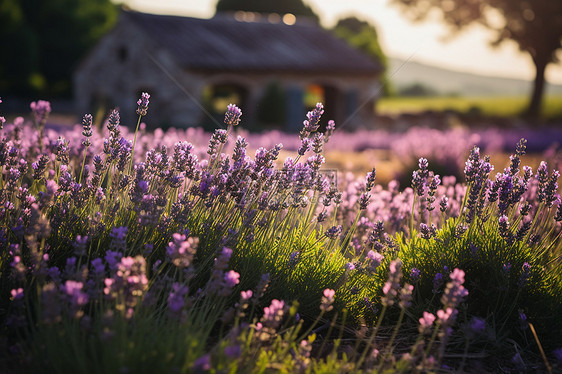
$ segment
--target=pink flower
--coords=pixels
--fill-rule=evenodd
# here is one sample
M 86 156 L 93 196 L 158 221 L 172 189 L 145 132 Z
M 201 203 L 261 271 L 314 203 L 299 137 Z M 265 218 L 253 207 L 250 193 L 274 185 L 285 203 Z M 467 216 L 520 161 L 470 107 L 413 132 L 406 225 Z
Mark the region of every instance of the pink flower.
M 211 363 L 210 354 L 209 356 L 208 354 L 201 357 L 194 361 L 193 368 L 196 372 L 205 371 L 209 371 L 211 368 Z
M 24 295 L 24 291 L 23 288 L 16 288 L 18 289 L 13 289 L 12 288 L 11 293 L 13 300 L 17 300 L 22 299 Z
M 464 277 L 465 277 L 465 273 L 463 270 L 456 268 L 453 271 L 449 276 L 452 281 L 455 281 L 461 284 L 463 284 L 465 280 Z
M 232 270 L 228 271 L 224 276 L 225 285 L 230 288 L 232 288 L 239 283 L 240 274 Z
M 242 300 L 246 301 L 250 299 L 252 299 L 251 298 L 253 294 L 252 290 L 249 290 L 245 291 L 241 291 L 241 296 Z
M 419 326 L 420 333 L 425 334 L 429 333 L 433 324 L 435 320 L 435 316 L 431 313 L 424 311 L 423 313 L 423 317 L 419 319 L 420 327 Z
M 334 297 L 335 293 L 336 292 L 332 289 L 325 289 L 323 292 L 324 296 L 329 299 L 332 299 Z
M 381 254 L 372 250 L 370 250 L 367 254 L 367 258 L 373 261 L 373 265 L 375 268 L 378 267 L 384 258 L 385 257 Z
M 38 123 L 43 125 L 45 124 L 49 114 L 50 114 L 51 110 L 50 102 L 49 101 L 39 100 L 39 101 L 31 103 L 30 107 L 36 120 Z
M 458 311 L 454 309 L 450 308 L 446 308 L 445 310 L 442 309 L 437 311 L 438 322 L 443 325 L 446 325 L 454 321 L 455 318 L 458 313 Z
M 333 309 L 332 305 L 334 301 L 335 290 L 331 289 L 325 289 L 323 292 L 322 302 L 320 306 L 320 309 L 325 312 L 327 312 Z

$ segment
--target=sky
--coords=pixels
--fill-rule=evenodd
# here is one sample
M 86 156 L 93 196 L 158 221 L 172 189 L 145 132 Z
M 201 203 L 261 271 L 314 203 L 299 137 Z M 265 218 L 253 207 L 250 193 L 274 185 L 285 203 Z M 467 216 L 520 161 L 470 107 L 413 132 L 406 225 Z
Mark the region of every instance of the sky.
M 437 20 L 413 23 L 403 15 L 398 7 L 389 5 L 390 0 L 304 0 L 319 16 L 324 27 L 331 27 L 340 19 L 347 16 L 355 16 L 374 25 L 377 29 L 383 51 L 389 56 L 412 60 L 451 69 L 486 75 L 532 80 L 534 76 L 534 67 L 529 55 L 520 52 L 515 43 L 509 41 L 496 48 L 489 47 L 489 42 L 493 37 L 489 30 L 475 25 L 447 41 L 448 29 Z M 204 18 L 209 18 L 213 16 L 217 0 L 120 0 L 132 8 L 139 11 L 166 14 L 172 14 Z M 562 63 L 548 65 L 546 73 L 547 81 L 551 83 L 562 84 Z M 399 70 L 390 74 L 399 74 Z M 562 53 L 558 54 L 562 61 Z

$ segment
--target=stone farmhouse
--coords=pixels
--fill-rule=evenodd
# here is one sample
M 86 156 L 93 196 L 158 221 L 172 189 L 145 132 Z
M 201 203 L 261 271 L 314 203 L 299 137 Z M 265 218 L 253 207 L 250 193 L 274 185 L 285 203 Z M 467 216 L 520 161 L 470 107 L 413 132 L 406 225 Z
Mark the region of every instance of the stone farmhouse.
M 319 100 L 325 104 L 324 122 L 333 118 L 338 126 L 344 124 L 349 130 L 372 122 L 374 118 L 374 103 L 379 95 L 382 66 L 311 21 L 273 15 L 261 16 L 251 13 L 219 14 L 210 19 L 140 13 L 123 10 L 116 25 L 92 50 L 75 71 L 74 84 L 76 109 L 81 113 L 94 112 L 119 107 L 123 124 L 133 126 L 136 122 L 136 102 L 143 91 L 151 94 L 148 116 L 144 119 L 149 127 L 171 126 L 182 127 L 208 124 L 215 128 L 221 124 L 226 107 L 231 101 L 242 108 L 242 124 L 262 125 L 272 107 L 280 113 L 277 128 L 298 132 L 307 113 Z M 276 96 L 270 92 L 282 92 Z M 272 103 L 276 97 L 282 99 Z

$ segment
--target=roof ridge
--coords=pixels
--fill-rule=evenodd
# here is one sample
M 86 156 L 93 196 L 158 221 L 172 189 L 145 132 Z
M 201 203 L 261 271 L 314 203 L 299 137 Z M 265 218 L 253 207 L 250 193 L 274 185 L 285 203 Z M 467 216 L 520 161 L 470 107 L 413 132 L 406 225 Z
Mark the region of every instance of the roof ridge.
M 198 18 L 186 16 L 153 14 L 134 11 L 123 12 L 139 27 L 156 40 L 158 44 L 172 52 L 179 64 L 185 68 L 235 70 L 263 70 L 328 71 L 352 73 L 379 73 L 383 66 L 315 23 L 303 22 L 292 24 L 268 22 L 249 22 L 221 15 L 210 18 Z

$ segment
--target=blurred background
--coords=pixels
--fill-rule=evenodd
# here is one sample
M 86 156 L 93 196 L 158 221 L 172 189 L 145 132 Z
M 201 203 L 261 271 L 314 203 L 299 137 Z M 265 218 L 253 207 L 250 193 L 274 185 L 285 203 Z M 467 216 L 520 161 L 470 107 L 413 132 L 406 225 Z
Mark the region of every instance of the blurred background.
M 170 101 L 165 94 L 153 93 L 154 104 L 146 120 L 154 127 L 206 125 L 214 128 L 228 102 L 237 102 L 248 115 L 246 125 L 253 130 L 271 129 L 296 130 L 287 123 L 298 121 L 317 100 L 332 105 L 332 116 L 352 129 L 362 128 L 403 130 L 414 125 L 448 127 L 460 121 L 471 126 L 490 125 L 485 119 L 493 118 L 499 127 L 558 125 L 562 122 L 562 67 L 561 62 L 562 2 L 549 0 L 287 0 L 133 0 L 121 1 L 99 0 L 3 0 L 0 5 L 0 44 L 4 53 L 0 63 L 0 96 L 3 100 L 1 111 L 9 117 L 29 112 L 29 100 L 52 100 L 54 113 L 50 120 L 74 122 L 85 111 L 105 114 L 112 105 L 134 114 L 135 99 L 143 89 L 158 91 L 155 82 L 172 81 L 181 94 L 172 94 L 171 87 L 167 95 L 182 98 L 178 106 L 191 107 L 199 114 L 193 116 L 173 106 L 157 109 Z M 157 35 L 175 32 L 166 25 L 157 28 L 156 21 L 136 22 L 135 28 L 126 25 L 124 14 L 136 12 L 178 16 L 209 20 L 225 15 L 242 24 L 275 24 L 286 27 L 308 27 L 312 24 L 357 50 L 374 64 L 364 71 L 370 85 L 351 84 L 364 60 L 349 57 L 350 65 L 327 64 L 324 74 L 335 78 L 325 84 L 320 75 L 301 84 L 297 76 L 319 72 L 296 69 L 300 62 L 295 62 L 291 83 L 285 72 L 271 70 L 268 78 L 255 79 L 261 86 L 260 91 L 239 80 L 250 69 L 242 63 L 238 73 L 219 66 L 212 72 L 184 56 L 185 62 L 191 69 L 186 76 L 173 69 L 182 63 L 168 62 L 181 54 L 185 44 L 195 48 L 190 41 L 210 37 L 194 28 L 185 38 L 167 42 L 165 51 Z M 221 38 L 199 45 L 202 51 L 212 45 L 218 50 L 228 51 L 229 34 Z M 142 57 L 134 54 L 135 44 L 155 53 Z M 315 46 L 319 54 L 334 48 L 335 42 Z M 120 94 L 129 104 L 122 102 L 105 89 L 115 93 L 122 87 L 128 94 Z M 156 68 L 151 70 L 140 64 L 152 58 Z M 142 80 L 157 70 L 164 78 Z M 213 78 L 219 73 L 230 74 L 228 80 Z M 115 49 L 115 60 L 108 57 L 110 45 Z M 283 30 L 278 32 L 279 38 L 285 38 Z M 184 54 L 199 55 L 190 50 Z M 226 60 L 231 66 L 239 63 Z

